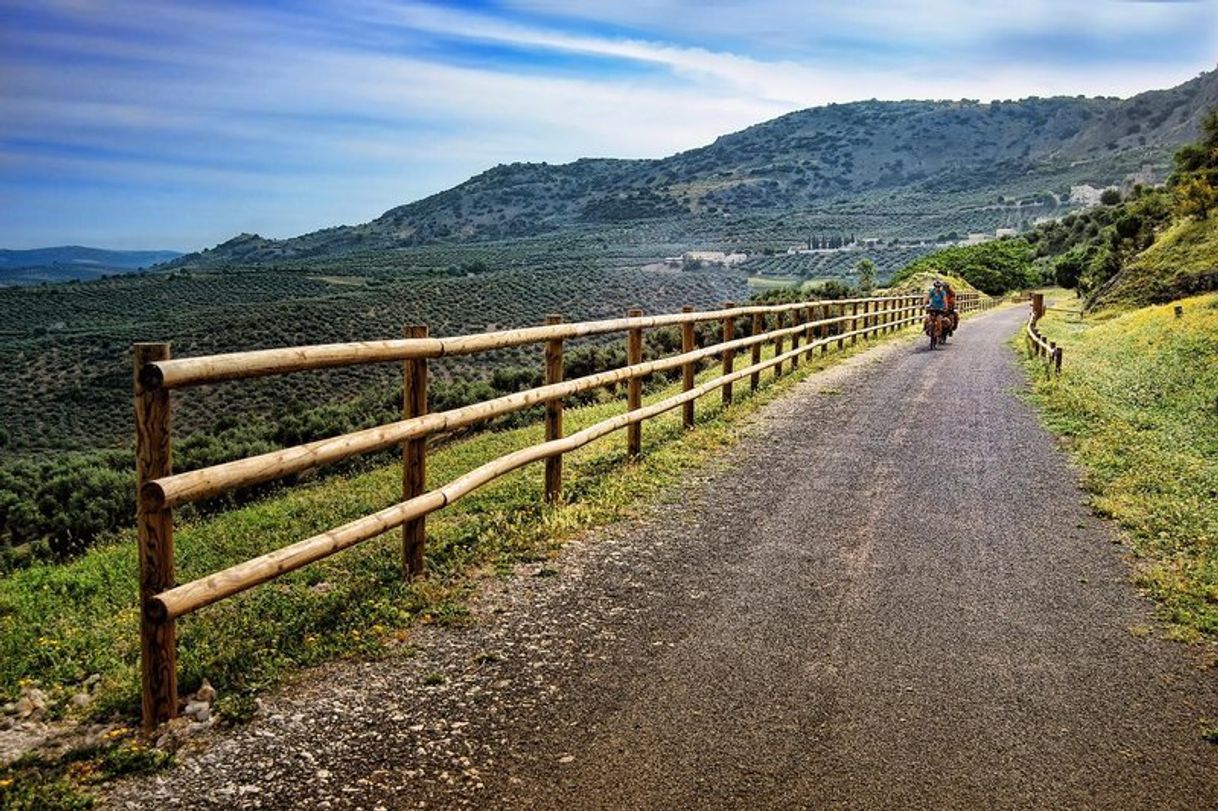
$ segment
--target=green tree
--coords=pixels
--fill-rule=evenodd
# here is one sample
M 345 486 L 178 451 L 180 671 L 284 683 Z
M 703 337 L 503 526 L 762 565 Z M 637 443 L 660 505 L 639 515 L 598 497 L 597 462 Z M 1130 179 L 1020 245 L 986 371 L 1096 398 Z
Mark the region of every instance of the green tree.
M 1199 220 L 1207 219 L 1209 213 L 1218 203 L 1218 189 L 1201 177 L 1193 176 L 1182 181 L 1175 186 L 1174 190 L 1177 212 L 1183 217 L 1193 217 Z
M 1174 158 L 1174 170 L 1167 183 L 1172 192 L 1177 215 L 1205 219 L 1218 203 L 1218 107 L 1209 112 L 1203 122 L 1201 141 L 1187 145 L 1176 152 Z
M 858 261 L 854 267 L 854 271 L 858 281 L 858 287 L 861 293 L 868 296 L 875 288 L 877 268 L 874 262 L 867 257 Z

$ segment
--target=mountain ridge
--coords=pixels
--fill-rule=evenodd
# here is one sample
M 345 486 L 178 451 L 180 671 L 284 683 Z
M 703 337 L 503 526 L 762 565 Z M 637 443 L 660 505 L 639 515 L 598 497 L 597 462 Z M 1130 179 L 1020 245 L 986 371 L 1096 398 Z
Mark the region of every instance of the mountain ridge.
M 1147 91 L 1128 98 L 1068 96 L 1032 97 L 1015 101 L 860 101 L 798 110 L 717 138 L 712 143 L 659 159 L 583 158 L 565 164 L 513 163 L 494 166 L 451 188 L 390 209 L 365 224 L 331 227 L 280 241 L 246 233 L 204 251 L 172 260 L 170 268 L 236 263 L 258 264 L 440 243 L 523 237 L 576 228 L 610 227 L 627 222 L 687 219 L 705 223 L 753 215 L 770 216 L 834 206 L 864 196 L 881 199 L 949 194 L 960 196 L 1051 195 L 1056 201 L 1078 178 L 1102 185 L 1119 182 L 1138 172 L 1161 178 L 1174 148 L 1197 137 L 1205 110 L 1218 105 L 1218 71 L 1208 71 L 1173 88 Z

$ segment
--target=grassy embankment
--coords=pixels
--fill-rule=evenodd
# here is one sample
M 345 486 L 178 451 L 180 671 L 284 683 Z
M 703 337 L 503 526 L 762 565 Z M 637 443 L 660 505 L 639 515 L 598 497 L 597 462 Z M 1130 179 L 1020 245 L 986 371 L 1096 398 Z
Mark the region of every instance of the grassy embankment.
M 1158 235 L 1151 246 L 1139 254 L 1104 286 L 1092 306 L 1122 308 L 1150 303 L 1161 303 L 1185 296 L 1218 289 L 1218 219 L 1201 220 L 1186 219 L 1177 222 Z
M 462 622 L 478 578 L 506 573 L 518 562 L 545 560 L 573 533 L 618 519 L 670 493 L 685 471 L 706 463 L 734 441 L 743 418 L 814 369 L 837 362 L 843 355 L 833 351 L 747 397 L 748 386 L 736 383 L 737 404 L 722 412 L 715 394 L 698 401 L 699 430 L 682 431 L 679 410 L 644 425 L 644 458 L 634 465 L 624 465 L 624 436 L 619 432 L 567 457 L 565 503 L 551 508 L 541 504 L 542 465 L 533 465 L 508 476 L 431 517 L 428 524 L 430 578 L 407 586 L 399 576 L 399 535 L 395 532 L 205 609 L 179 622 L 179 670 L 182 693 L 192 691 L 206 677 L 219 689 L 221 712 L 231 719 L 247 712 L 253 695 L 298 668 L 345 656 L 379 656 L 409 648 L 401 644 L 414 622 Z M 89 713 L 135 717 L 138 708 L 137 569 L 133 533 L 128 533 L 65 564 L 41 564 L 0 578 L 0 698 L 11 701 L 24 683 L 34 683 L 62 697 L 92 673 L 102 674 Z M 400 467 L 388 466 L 364 474 L 331 478 L 288 490 L 247 507 L 180 525 L 175 538 L 179 582 L 184 582 L 380 509 L 400 498 Z M 434 488 L 486 461 L 542 439 L 540 424 L 514 430 L 488 432 L 441 447 L 429 456 L 428 485 Z M 566 426 L 570 433 L 623 410 L 620 401 L 567 411 Z M 648 395 L 648 402 L 677 392 L 677 386 Z
M 1122 312 L 1109 309 L 1085 318 L 1065 310 L 1079 305 L 1061 296 L 1040 323 L 1041 332 L 1064 347 L 1063 375 L 1055 382 L 1036 370 L 1032 397 L 1042 408 L 1049 428 L 1067 439 L 1071 453 L 1084 469 L 1094 511 L 1117 520 L 1132 537 L 1137 583 L 1159 602 L 1171 637 L 1187 641 L 1218 636 L 1218 294 L 1182 299 L 1183 317 L 1175 318 L 1171 304 Z

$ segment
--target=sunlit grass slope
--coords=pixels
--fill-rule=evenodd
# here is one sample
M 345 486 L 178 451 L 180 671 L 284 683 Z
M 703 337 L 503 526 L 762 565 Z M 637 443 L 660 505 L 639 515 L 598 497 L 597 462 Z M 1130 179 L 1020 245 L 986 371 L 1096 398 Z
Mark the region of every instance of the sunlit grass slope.
M 1064 373 L 1057 382 L 1042 379 L 1034 386 L 1034 397 L 1043 408 L 1050 428 L 1068 438 L 1071 451 L 1085 469 L 1094 509 L 1119 521 L 1133 537 L 1138 583 L 1161 603 L 1163 615 L 1180 638 L 1218 637 L 1218 294 L 1180 300 L 1184 316 L 1175 318 L 1172 305 L 1149 307 L 1117 315 L 1109 313 L 1082 320 L 1066 312 L 1051 310 L 1040 323 L 1044 335 L 1064 346 Z
M 1103 307 L 1132 307 L 1163 302 L 1189 295 L 1218 289 L 1218 218 L 1212 216 L 1205 221 L 1181 220 L 1159 235 L 1151 246 L 1136 257 L 1103 288 L 1093 305 Z

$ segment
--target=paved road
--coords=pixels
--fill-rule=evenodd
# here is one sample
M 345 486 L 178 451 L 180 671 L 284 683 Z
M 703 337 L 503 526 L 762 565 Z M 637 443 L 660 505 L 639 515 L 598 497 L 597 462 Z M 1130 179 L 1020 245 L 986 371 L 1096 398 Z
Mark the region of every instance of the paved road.
M 1023 384 L 1007 342 L 1024 313 L 1009 309 L 966 322 L 950 346 L 934 353 L 908 343 L 879 350 L 802 384 L 797 394 L 769 407 L 752 436 L 713 473 L 646 518 L 597 533 L 563 553 L 557 577 L 529 577 L 490 590 L 472 630 L 426 632 L 417 658 L 368 665 L 336 665 L 270 703 L 267 716 L 171 773 L 163 785 L 133 784 L 116 799 L 152 806 L 177 798 L 185 806 L 329 804 L 333 807 L 678 808 L 1218 808 L 1218 747 L 1200 739 L 1203 725 L 1218 726 L 1218 676 L 1200 667 L 1198 651 L 1131 631 L 1149 623 L 1150 607 L 1134 593 L 1114 530 L 1088 514 L 1065 459 L 1015 393 Z M 445 685 L 424 686 L 424 676 L 439 670 Z

